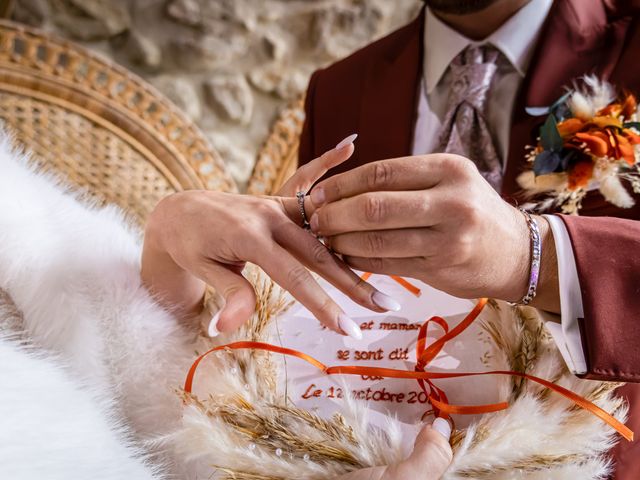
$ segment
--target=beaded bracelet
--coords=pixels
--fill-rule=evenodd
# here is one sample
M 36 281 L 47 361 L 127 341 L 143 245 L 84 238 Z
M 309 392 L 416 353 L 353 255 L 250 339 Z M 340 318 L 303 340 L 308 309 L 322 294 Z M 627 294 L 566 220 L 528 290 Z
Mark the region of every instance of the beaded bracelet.
M 519 208 L 519 210 L 525 217 L 530 232 L 531 244 L 531 261 L 529 283 L 527 291 L 523 298 L 518 302 L 512 304 L 514 305 L 528 305 L 536 296 L 540 270 L 542 243 L 539 228 L 537 222 L 526 210 Z

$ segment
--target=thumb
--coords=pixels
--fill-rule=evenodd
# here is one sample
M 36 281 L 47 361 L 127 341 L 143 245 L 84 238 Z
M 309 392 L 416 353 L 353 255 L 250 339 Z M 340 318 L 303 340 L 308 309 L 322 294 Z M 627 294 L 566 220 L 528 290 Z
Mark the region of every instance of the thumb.
M 208 266 L 203 279 L 216 290 L 218 294 L 222 296 L 225 305 L 213 316 L 208 329 L 209 336 L 214 337 L 223 332 L 231 332 L 235 330 L 248 320 L 255 310 L 256 302 L 256 296 L 252 284 L 240 274 L 242 269 L 235 265 L 227 265 L 211 262 Z
M 368 468 L 355 471 L 336 478 L 336 480 L 402 480 L 411 479 L 436 480 L 442 477 L 452 462 L 452 452 L 449 442 L 451 427 L 446 420 L 437 418 L 431 426 L 427 425 L 419 432 L 412 452 L 407 459 L 393 465 Z
M 451 432 L 451 427 L 448 421 L 442 418 L 436 418 L 432 425 L 426 425 L 417 436 L 413 451 L 407 460 L 408 462 L 423 466 L 429 470 L 429 478 L 438 479 L 445 473 L 451 463 L 453 456 L 451 447 L 449 443 L 449 439 Z

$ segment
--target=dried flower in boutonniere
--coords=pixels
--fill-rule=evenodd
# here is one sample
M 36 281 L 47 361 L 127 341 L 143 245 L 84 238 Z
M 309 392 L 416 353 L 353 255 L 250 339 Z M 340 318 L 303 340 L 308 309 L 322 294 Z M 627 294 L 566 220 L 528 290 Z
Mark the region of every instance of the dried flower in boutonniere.
M 577 214 L 581 207 L 582 200 L 589 190 L 598 190 L 607 201 L 621 208 L 630 208 L 636 203 L 622 181 L 627 182 L 635 193 L 640 193 L 640 126 L 636 96 L 629 93 L 617 96 L 612 85 L 587 76 L 583 88 L 569 91 L 549 108 L 549 115 L 541 128 L 537 145 L 530 147 L 527 156 L 530 168 L 519 176 L 518 182 L 530 199 L 535 197 L 534 209 L 541 212 L 555 207 L 567 214 Z

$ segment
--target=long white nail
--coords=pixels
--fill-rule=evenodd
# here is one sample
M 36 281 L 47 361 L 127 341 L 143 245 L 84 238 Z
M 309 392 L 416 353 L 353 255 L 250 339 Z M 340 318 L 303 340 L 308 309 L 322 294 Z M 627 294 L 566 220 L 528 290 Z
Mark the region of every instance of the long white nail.
M 221 333 L 220 332 L 217 327 L 220 315 L 220 311 L 215 314 L 210 322 L 208 329 L 208 335 L 213 338 L 217 336 Z
M 432 428 L 437 431 L 445 437 L 445 439 L 449 440 L 451 435 L 451 425 L 446 419 L 438 417 L 433 421 Z
M 350 318 L 343 314 L 340 314 L 338 318 L 338 323 L 341 330 L 348 335 L 353 338 L 359 340 L 363 338 L 362 332 L 359 326 Z
M 347 137 L 338 143 L 334 149 L 339 150 L 347 146 L 352 144 L 356 139 L 358 136 L 358 134 L 352 134 Z
M 401 308 L 401 304 L 391 297 L 377 290 L 372 296 L 373 301 L 377 306 L 386 310 L 391 311 L 398 312 Z

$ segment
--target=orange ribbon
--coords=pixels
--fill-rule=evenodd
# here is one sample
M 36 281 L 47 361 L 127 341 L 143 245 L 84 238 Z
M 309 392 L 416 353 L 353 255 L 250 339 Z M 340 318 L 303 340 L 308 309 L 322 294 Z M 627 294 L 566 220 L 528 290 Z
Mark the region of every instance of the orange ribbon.
M 481 414 L 504 410 L 510 405 L 506 402 L 482 405 L 454 405 L 450 404 L 444 391 L 434 385 L 433 379 L 441 379 L 491 375 L 505 375 L 521 377 L 539 384 L 563 396 L 578 406 L 592 413 L 614 429 L 630 442 L 634 439 L 634 433 L 628 427 L 598 406 L 584 398 L 565 388 L 544 379 L 520 372 L 499 370 L 483 372 L 466 372 L 450 373 L 425 371 L 426 367 L 437 355 L 448 341 L 460 334 L 475 320 L 487 303 L 487 299 L 481 299 L 463 321 L 450 330 L 446 321 L 440 317 L 433 317 L 421 326 L 416 347 L 417 360 L 415 371 L 408 371 L 389 368 L 358 366 L 328 366 L 313 357 L 302 352 L 261 342 L 247 341 L 240 341 L 216 347 L 199 356 L 192 365 L 185 380 L 184 390 L 191 394 L 196 370 L 201 361 L 208 355 L 217 351 L 229 349 L 258 349 L 295 357 L 302 359 L 328 375 L 340 374 L 349 375 L 363 375 L 402 379 L 415 379 L 427 394 L 435 416 L 447 418 L 452 414 Z M 443 328 L 444 334 L 427 347 L 427 330 L 432 323 Z
M 392 279 L 401 285 L 407 290 L 417 297 L 421 296 L 421 290 L 403 278 L 395 275 L 389 275 Z M 371 272 L 366 272 L 361 275 L 361 278 L 364 282 L 368 280 L 372 274 Z

